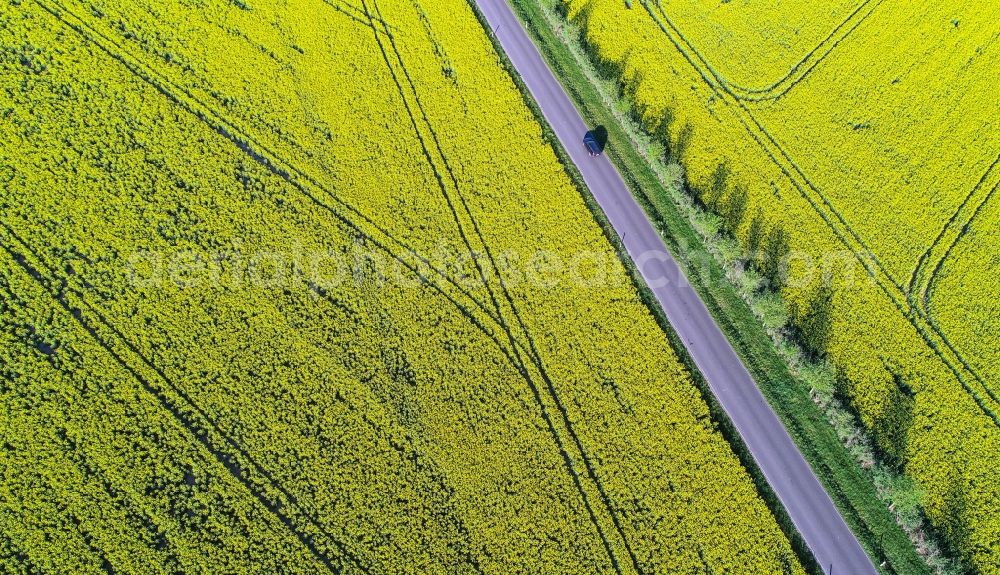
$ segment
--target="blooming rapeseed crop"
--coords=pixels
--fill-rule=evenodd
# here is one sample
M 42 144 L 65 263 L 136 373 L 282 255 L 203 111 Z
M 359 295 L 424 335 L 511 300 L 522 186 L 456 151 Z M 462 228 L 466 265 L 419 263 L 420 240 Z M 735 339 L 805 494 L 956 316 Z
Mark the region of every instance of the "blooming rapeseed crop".
M 803 0 L 775 3 L 650 0 L 565 0 L 570 17 L 583 26 L 587 43 L 597 60 L 619 79 L 648 129 L 668 144 L 672 158 L 684 164 L 690 186 L 705 204 L 719 210 L 736 236 L 752 251 L 778 244 L 771 254 L 789 253 L 788 275 L 777 280 L 808 345 L 827 356 L 839 371 L 842 388 L 883 452 L 920 483 L 929 517 L 982 573 L 1000 573 L 1000 348 L 997 193 L 1000 176 L 1000 100 L 997 96 L 997 7 L 957 2 L 917 3 L 886 0 L 822 3 Z
M 11 0 L 0 11 L 0 464 L 0 565 L 4 571 L 115 572 L 573 573 L 696 572 L 803 573 L 789 543 L 710 416 L 708 407 L 631 283 L 466 3 L 453 0 L 179 0 Z M 606 262 L 599 289 L 573 281 L 567 262 L 583 252 Z M 476 261 L 447 255 L 478 253 Z

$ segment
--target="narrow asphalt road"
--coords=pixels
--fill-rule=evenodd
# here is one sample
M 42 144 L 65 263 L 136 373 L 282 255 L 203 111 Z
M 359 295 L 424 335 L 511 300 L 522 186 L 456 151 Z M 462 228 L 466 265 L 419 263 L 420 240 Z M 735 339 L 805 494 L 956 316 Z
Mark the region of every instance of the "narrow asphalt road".
M 579 171 L 643 276 L 716 397 L 731 419 L 769 483 L 825 573 L 837 575 L 868 575 L 877 573 L 873 564 L 845 523 L 831 500 L 700 298 L 687 281 L 661 239 L 613 166 L 605 157 L 591 158 L 581 141 L 588 128 L 505 0 L 475 0 L 503 48 Z

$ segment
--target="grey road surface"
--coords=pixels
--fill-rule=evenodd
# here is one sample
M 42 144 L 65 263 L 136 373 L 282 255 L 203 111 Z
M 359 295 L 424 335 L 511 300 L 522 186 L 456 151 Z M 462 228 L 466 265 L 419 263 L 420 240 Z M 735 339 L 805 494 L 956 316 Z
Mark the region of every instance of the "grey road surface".
M 591 158 L 582 143 L 587 126 L 554 76 L 505 0 L 475 0 L 501 45 L 573 161 L 635 263 L 721 405 L 728 414 L 761 470 L 824 572 L 836 575 L 867 575 L 877 573 L 873 565 L 774 412 L 766 401 L 749 373 L 695 291 L 691 288 L 661 239 L 611 163 L 605 157 Z M 628 144 L 609 142 L 610 146 Z

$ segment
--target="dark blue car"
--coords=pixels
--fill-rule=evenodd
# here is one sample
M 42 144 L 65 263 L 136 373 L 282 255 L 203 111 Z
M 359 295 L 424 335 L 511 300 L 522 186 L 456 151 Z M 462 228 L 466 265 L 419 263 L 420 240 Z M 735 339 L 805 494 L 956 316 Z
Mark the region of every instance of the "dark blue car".
M 588 131 L 585 135 L 583 141 L 588 152 L 593 158 L 600 155 L 602 151 L 601 146 L 596 135 L 592 131 Z

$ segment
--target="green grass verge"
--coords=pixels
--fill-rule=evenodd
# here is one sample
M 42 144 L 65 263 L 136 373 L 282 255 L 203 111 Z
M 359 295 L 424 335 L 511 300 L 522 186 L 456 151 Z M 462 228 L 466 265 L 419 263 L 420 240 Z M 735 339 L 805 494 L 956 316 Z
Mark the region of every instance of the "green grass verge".
M 882 573 L 911 575 L 932 573 L 878 496 L 874 485 L 838 438 L 836 432 L 809 395 L 809 389 L 795 379 L 760 322 L 725 275 L 725 271 L 705 247 L 700 236 L 672 200 L 670 194 L 641 154 L 629 144 L 630 138 L 577 63 L 569 49 L 547 24 L 541 7 L 532 0 L 513 0 L 513 6 L 546 60 L 589 125 L 606 127 L 611 145 L 606 152 L 655 226 L 660 230 L 668 246 L 769 401 L 849 525 Z M 532 107 L 602 227 L 626 263 L 641 294 L 692 371 L 697 372 L 665 317 L 641 279 L 600 209 L 587 190 L 575 168 L 548 129 L 532 99 L 525 98 Z M 802 557 L 804 545 L 735 431 L 702 380 L 698 382 L 721 428 L 750 471 L 761 492 Z M 513 73 L 524 93 L 525 87 Z

